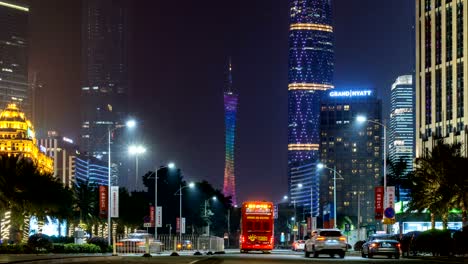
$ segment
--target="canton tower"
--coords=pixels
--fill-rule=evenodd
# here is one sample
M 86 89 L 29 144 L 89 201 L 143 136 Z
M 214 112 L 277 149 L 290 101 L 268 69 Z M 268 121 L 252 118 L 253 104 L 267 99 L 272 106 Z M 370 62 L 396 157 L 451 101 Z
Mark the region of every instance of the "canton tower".
M 224 93 L 225 126 L 225 160 L 224 181 L 223 192 L 225 196 L 231 196 L 232 205 L 235 206 L 237 205 L 235 177 L 234 162 L 235 131 L 236 129 L 236 117 L 237 113 L 238 95 L 233 91 L 232 82 L 232 68 L 231 61 L 229 61 L 228 78 L 226 87 Z
M 291 200 L 304 204 L 311 202 L 311 189 L 318 184 L 314 180 L 314 174 L 298 173 L 306 164 L 312 164 L 318 161 L 319 155 L 320 133 L 320 104 L 322 96 L 326 90 L 333 89 L 334 54 L 333 43 L 333 31 L 331 15 L 331 0 L 290 0 L 289 56 L 288 113 L 288 183 Z

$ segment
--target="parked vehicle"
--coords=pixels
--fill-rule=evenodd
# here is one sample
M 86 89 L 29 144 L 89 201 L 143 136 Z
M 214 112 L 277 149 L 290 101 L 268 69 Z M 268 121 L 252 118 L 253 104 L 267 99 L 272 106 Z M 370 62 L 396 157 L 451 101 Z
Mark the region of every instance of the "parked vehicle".
M 363 258 L 367 257 L 371 258 L 376 255 L 383 255 L 389 257 L 390 259 L 393 255 L 396 259 L 400 259 L 401 253 L 400 242 L 396 239 L 396 235 L 381 234 L 377 234 L 369 237 L 367 241 L 362 245 L 361 254 Z
M 338 254 L 340 258 L 344 258 L 347 250 L 347 242 L 346 237 L 342 235 L 341 231 L 338 229 L 318 229 L 312 233 L 312 237 L 306 240 L 304 250 L 306 258 L 313 254 L 313 257 L 317 257 L 321 254 L 329 254 L 332 258 L 336 254 Z
M 295 251 L 303 251 L 304 249 L 305 244 L 305 240 L 296 240 L 298 241 L 294 241 L 292 245 L 292 250 Z

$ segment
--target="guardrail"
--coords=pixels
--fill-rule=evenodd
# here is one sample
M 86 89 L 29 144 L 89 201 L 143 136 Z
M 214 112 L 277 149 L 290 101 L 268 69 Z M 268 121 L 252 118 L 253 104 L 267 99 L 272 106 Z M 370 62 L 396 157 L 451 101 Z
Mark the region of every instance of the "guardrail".
M 122 235 L 116 237 L 115 243 L 116 253 L 121 254 L 145 254 L 147 251 L 151 254 L 158 253 L 162 253 L 166 251 L 184 251 L 219 252 L 224 251 L 224 239 L 219 237 L 203 235 L 182 235 L 182 242 L 179 241 L 179 235 L 165 235 L 163 234 L 158 236 L 156 240 L 152 237 L 148 237 L 148 241 L 145 239 L 132 239 Z

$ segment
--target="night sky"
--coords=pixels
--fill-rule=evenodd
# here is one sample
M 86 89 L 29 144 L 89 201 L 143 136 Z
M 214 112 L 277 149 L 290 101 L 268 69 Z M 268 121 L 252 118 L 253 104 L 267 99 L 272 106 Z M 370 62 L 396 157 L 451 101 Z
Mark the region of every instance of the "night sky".
M 278 201 L 287 193 L 287 111 L 289 0 L 240 0 L 222 1 L 216 0 L 194 1 L 133 0 L 131 42 L 129 47 L 132 88 L 129 98 L 131 111 L 139 120 L 139 138 L 147 147 L 148 153 L 140 159 L 140 171 L 144 172 L 173 160 L 188 180 L 207 180 L 217 188 L 222 189 L 224 166 L 224 130 L 223 89 L 225 85 L 228 57 L 232 56 L 234 89 L 239 93 L 239 107 L 235 158 L 238 202 L 249 199 L 262 199 Z M 333 4 L 335 35 L 335 87 L 340 88 L 373 88 L 384 101 L 384 112 L 388 117 L 390 88 L 397 75 L 413 74 L 414 62 L 414 0 L 335 0 Z M 68 137 L 79 139 L 80 51 L 80 0 L 34 0 L 32 4 L 30 55 L 30 71 L 37 71 L 40 79 L 45 85 L 44 93 L 46 97 L 46 125 Z

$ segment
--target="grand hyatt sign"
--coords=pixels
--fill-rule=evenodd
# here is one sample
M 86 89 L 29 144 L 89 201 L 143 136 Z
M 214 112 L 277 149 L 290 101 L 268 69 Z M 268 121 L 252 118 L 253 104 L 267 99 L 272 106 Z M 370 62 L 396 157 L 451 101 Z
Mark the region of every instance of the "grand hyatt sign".
M 371 90 L 348 90 L 346 91 L 331 91 L 329 94 L 330 97 L 365 97 L 373 95 Z

